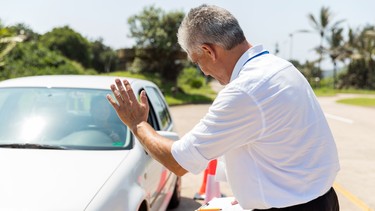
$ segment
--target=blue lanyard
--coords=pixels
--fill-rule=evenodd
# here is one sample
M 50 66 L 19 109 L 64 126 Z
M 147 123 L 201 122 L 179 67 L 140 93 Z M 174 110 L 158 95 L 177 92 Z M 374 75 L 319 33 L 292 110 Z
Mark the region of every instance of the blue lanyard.
M 269 54 L 269 51 L 264 51 L 260 53 L 259 53 L 252 57 L 247 60 L 243 65 L 243 66 L 251 60 L 255 58 L 265 54 Z

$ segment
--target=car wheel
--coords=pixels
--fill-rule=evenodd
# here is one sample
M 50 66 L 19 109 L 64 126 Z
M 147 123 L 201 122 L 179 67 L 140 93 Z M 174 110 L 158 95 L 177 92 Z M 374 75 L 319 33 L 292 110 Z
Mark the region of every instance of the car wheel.
M 139 211 L 148 211 L 149 209 L 147 205 L 146 201 L 143 201 L 141 205 L 138 210 Z
M 175 185 L 174 191 L 168 206 L 168 209 L 173 209 L 179 206 L 181 199 L 181 179 L 182 178 L 178 177 Z

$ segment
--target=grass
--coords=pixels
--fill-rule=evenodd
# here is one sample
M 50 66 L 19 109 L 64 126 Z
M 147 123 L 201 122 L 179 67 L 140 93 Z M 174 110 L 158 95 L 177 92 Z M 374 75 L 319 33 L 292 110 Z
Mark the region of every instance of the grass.
M 343 99 L 336 101 L 339 103 L 347 104 L 351 105 L 360 106 L 371 107 L 375 108 L 375 98 L 346 98 L 348 99 Z
M 340 92 L 338 93 L 344 93 L 359 94 L 364 94 L 375 95 L 375 90 L 368 90 L 352 89 L 343 89 L 338 91 Z
M 338 93 L 337 90 L 325 88 L 321 88 L 319 89 L 314 89 L 314 92 L 316 96 L 320 97 L 329 96 L 333 96 L 337 94 Z
M 203 90 L 207 90 L 210 88 L 204 88 L 200 89 L 188 89 L 190 90 L 184 89 L 183 88 L 184 92 L 179 92 L 175 94 L 169 93 L 164 92 L 167 103 L 171 106 L 175 105 L 192 104 L 206 103 L 210 103 L 212 102 L 214 98 L 209 94 L 208 94 Z
M 335 89 L 329 88 L 323 87 L 325 88 L 314 89 L 315 94 L 319 97 L 330 96 L 335 96 L 335 95 L 340 93 L 355 94 L 364 94 L 375 95 L 375 90 L 371 90 L 349 89 Z
M 339 103 L 351 105 L 358 106 L 372 107 L 375 108 L 375 90 L 367 90 L 347 89 L 342 89 L 340 90 L 328 88 L 321 88 L 319 89 L 314 89 L 315 94 L 319 97 L 331 96 L 335 96 L 335 95 L 340 93 L 353 94 L 367 95 L 370 97 L 361 97 L 353 98 L 341 99 L 335 102 Z

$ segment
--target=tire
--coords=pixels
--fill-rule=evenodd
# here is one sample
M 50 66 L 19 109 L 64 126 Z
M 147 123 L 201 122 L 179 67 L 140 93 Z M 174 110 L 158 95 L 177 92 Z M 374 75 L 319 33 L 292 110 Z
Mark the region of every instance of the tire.
M 180 203 L 181 199 L 181 177 L 178 177 L 176 181 L 176 182 L 173 194 L 170 201 L 168 205 L 168 209 L 173 209 L 178 207 Z

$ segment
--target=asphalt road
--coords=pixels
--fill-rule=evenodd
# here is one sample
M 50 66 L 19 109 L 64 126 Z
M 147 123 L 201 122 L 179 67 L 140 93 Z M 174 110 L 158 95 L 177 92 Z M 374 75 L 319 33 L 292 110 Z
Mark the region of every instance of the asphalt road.
M 336 103 L 336 100 L 341 98 L 356 97 L 353 95 L 346 95 L 342 94 L 334 97 L 323 97 L 318 99 L 326 116 L 336 141 L 341 165 L 341 169 L 338 175 L 334 186 L 339 198 L 341 209 L 343 211 L 375 210 L 375 112 L 375 108 L 369 108 L 345 105 Z M 198 105 L 193 105 L 175 106 L 170 108 L 175 123 L 176 131 L 182 136 L 192 128 L 204 115 L 207 112 L 209 105 L 203 104 Z M 182 199 L 180 207 L 173 211 L 184 211 L 197 209 L 203 202 L 193 200 L 194 194 L 199 191 L 203 178 L 203 174 L 195 175 L 189 173 L 182 177 Z M 229 197 L 233 195 L 227 183 L 220 183 L 221 192 Z

